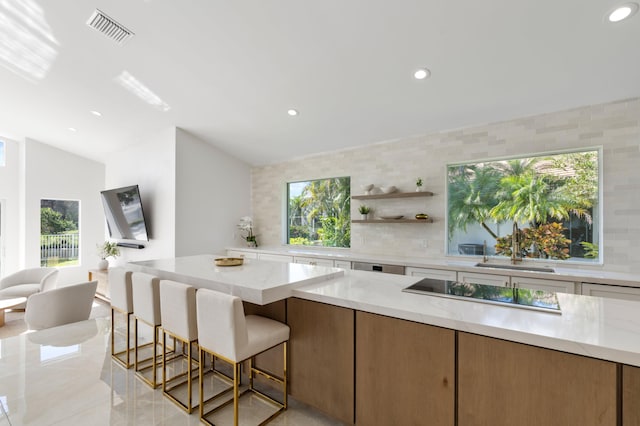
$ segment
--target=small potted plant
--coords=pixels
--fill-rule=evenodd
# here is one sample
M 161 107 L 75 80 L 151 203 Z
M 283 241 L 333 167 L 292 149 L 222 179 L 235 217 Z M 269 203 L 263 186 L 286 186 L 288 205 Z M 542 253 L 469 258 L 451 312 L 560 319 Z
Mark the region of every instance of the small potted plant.
M 102 244 L 97 244 L 98 251 L 98 255 L 101 259 L 98 263 L 98 269 L 103 270 L 108 269 L 109 265 L 107 258 L 111 257 L 115 258 L 121 254 L 118 248 L 117 243 L 108 241 L 106 241 Z
M 422 192 L 423 180 L 421 177 L 418 177 L 416 180 L 416 192 Z
M 367 220 L 368 218 L 368 216 L 371 210 L 370 207 L 367 206 L 363 204 L 364 205 L 360 205 L 358 210 L 362 216 L 362 220 Z
M 240 222 L 237 227 L 246 234 L 241 237 L 247 242 L 247 246 L 253 248 L 258 247 L 256 236 L 253 231 L 253 226 L 252 217 L 246 216 L 241 218 Z

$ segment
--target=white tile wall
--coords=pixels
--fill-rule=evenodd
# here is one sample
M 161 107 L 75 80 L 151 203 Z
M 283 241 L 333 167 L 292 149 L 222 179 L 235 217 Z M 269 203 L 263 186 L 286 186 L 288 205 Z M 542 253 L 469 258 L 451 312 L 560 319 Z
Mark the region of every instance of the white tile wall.
M 280 245 L 283 239 L 282 225 L 286 182 L 336 176 L 351 176 L 353 194 L 362 194 L 361 185 L 371 183 L 377 186 L 394 185 L 403 191 L 413 191 L 415 179 L 420 176 L 425 180 L 425 189 L 435 193 L 434 197 L 400 201 L 372 201 L 368 203 L 380 214 L 388 213 L 412 215 L 424 211 L 434 218 L 433 224 L 352 224 L 352 248 L 363 253 L 433 257 L 444 257 L 445 237 L 445 191 L 446 165 L 450 163 L 584 147 L 603 146 L 604 230 L 604 270 L 640 273 L 640 98 L 615 102 L 438 133 L 419 137 L 412 137 L 285 162 L 252 169 L 252 208 L 261 245 Z M 357 218 L 359 201 L 352 202 L 352 217 Z

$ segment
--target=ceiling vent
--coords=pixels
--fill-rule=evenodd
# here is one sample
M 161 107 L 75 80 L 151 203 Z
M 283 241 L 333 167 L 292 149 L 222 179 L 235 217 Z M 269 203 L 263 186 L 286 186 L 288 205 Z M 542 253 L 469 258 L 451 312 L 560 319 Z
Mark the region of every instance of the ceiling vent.
M 103 12 L 97 9 L 96 9 L 87 22 L 88 26 L 98 31 L 107 37 L 115 41 L 120 45 L 122 45 L 128 40 L 133 37 L 134 33 L 129 30 L 121 24 L 111 18 Z

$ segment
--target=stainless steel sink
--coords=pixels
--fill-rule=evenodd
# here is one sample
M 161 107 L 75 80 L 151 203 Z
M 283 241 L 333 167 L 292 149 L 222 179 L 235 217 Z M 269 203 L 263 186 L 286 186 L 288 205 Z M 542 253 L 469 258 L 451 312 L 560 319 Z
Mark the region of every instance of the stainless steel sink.
M 478 263 L 474 266 L 484 268 L 488 268 L 503 269 L 520 271 L 539 272 L 554 273 L 555 271 L 554 269 L 545 267 L 534 267 L 514 265 L 495 264 L 485 263 Z

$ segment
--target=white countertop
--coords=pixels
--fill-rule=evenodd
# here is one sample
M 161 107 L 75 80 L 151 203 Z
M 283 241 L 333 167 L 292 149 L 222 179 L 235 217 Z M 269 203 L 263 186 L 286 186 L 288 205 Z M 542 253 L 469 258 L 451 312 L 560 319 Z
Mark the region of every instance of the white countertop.
M 292 296 L 373 313 L 537 346 L 636 366 L 640 366 L 640 302 L 627 301 L 558 293 L 562 314 L 532 311 L 514 307 L 484 304 L 470 300 L 461 300 L 401 292 L 404 288 L 420 280 L 415 277 L 373 273 L 361 271 L 347 271 L 343 277 L 294 289 Z
M 480 268 L 474 265 L 483 260 L 480 258 L 465 257 L 460 259 L 452 258 L 434 258 L 380 255 L 354 252 L 349 249 L 278 246 L 267 246 L 269 247 L 249 248 L 236 247 L 227 249 L 247 252 L 275 254 L 294 256 L 309 256 L 337 260 L 378 263 L 396 265 L 402 265 L 409 267 L 428 268 L 489 274 L 524 277 L 554 280 L 640 287 L 640 275 L 603 270 L 601 265 L 580 265 L 575 263 L 558 266 L 557 263 L 538 261 L 525 262 L 528 266 L 553 268 L 556 272 L 550 273 L 512 269 Z M 502 261 L 492 258 L 489 263 L 507 265 L 508 259 Z
M 344 271 L 338 268 L 322 267 L 300 264 L 276 262 L 245 259 L 243 266 L 221 267 L 215 265 L 214 259 L 224 255 L 197 255 L 183 257 L 133 262 L 127 264 L 129 269 L 153 274 L 163 279 L 175 280 L 201 288 L 207 288 L 235 295 L 249 302 L 262 305 L 289 298 L 292 287 L 329 280 L 343 275 Z

